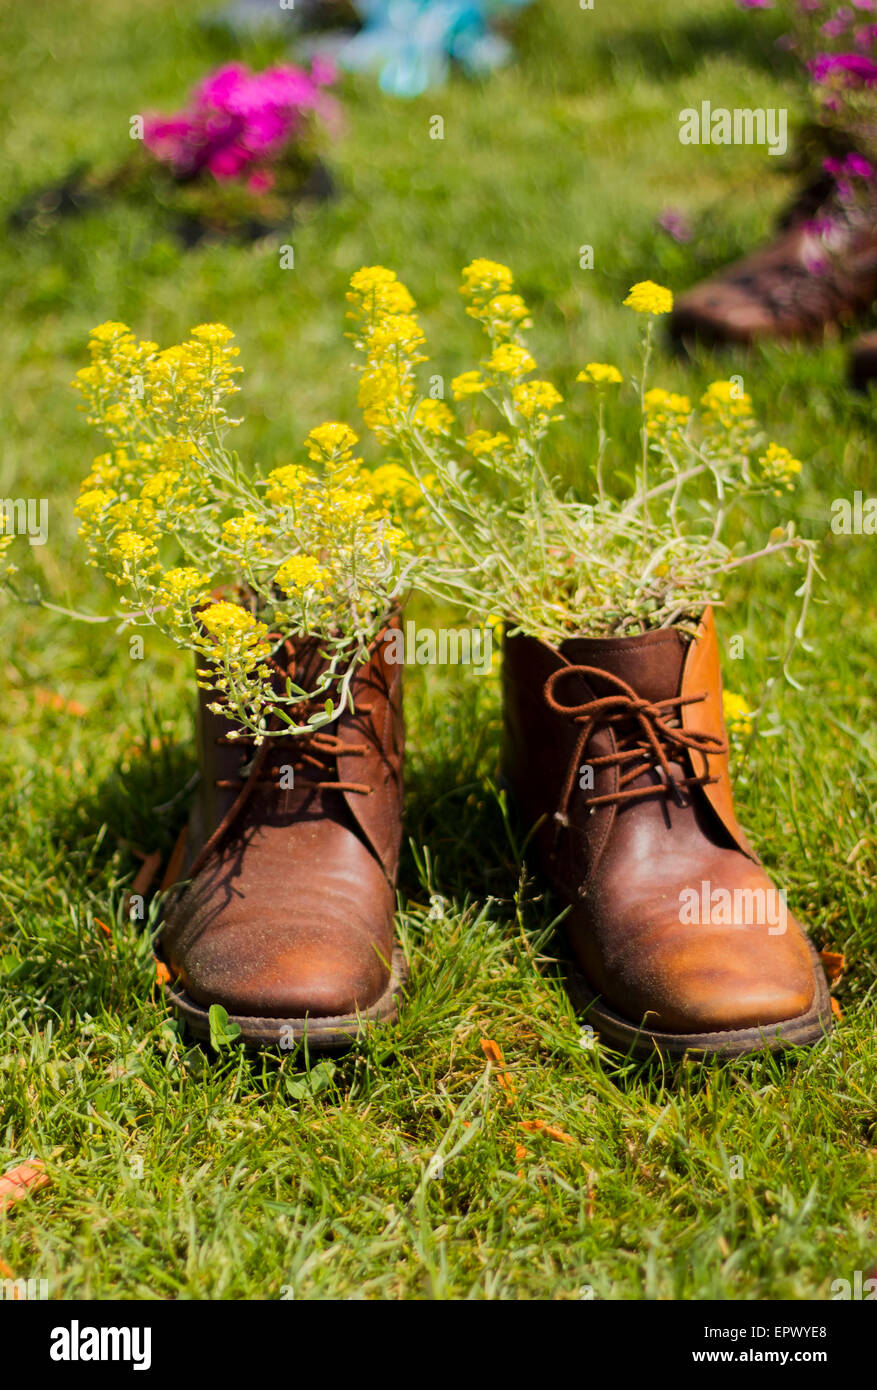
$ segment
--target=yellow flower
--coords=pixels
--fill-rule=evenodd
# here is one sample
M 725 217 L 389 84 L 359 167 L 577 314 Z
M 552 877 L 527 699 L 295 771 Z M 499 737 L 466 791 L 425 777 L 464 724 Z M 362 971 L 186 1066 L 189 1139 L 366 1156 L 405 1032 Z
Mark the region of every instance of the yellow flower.
M 532 326 L 527 306 L 520 294 L 510 293 L 501 293 L 492 298 L 484 305 L 482 313 L 494 326 L 508 332 L 516 328 L 527 328 Z M 466 312 L 477 317 L 478 311 L 468 306 Z
M 267 632 L 267 628 L 262 624 L 257 622 L 248 611 L 236 604 L 220 599 L 199 612 L 199 619 L 208 632 L 221 641 L 239 637 L 249 637 Z
M 503 343 L 498 345 L 485 365 L 487 370 L 496 373 L 505 374 L 515 377 L 521 377 L 536 367 L 536 362 L 527 350 L 520 345 Z
M 734 425 L 751 418 L 751 399 L 749 395 L 739 390 L 737 383 L 730 381 L 717 381 L 710 384 L 701 398 L 701 404 L 705 410 L 704 419 L 706 423 L 729 431 Z
M 733 733 L 739 732 L 745 735 L 750 733 L 752 729 L 752 711 L 745 699 L 741 695 L 723 689 L 723 711 L 725 722 L 729 730 Z
M 329 576 L 327 572 L 312 555 L 297 555 L 288 558 L 275 573 L 274 580 L 286 594 L 300 594 L 311 588 L 326 589 Z
M 553 408 L 562 402 L 562 397 L 551 382 L 537 380 L 516 385 L 513 389 L 512 396 L 516 409 L 525 420 L 533 420 L 538 424 L 544 424 Z
M 463 282 L 460 288 L 460 293 L 483 303 L 499 294 L 508 292 L 512 289 L 513 281 L 512 273 L 508 267 L 484 258 L 477 258 L 462 270 Z
M 191 329 L 190 333 L 193 338 L 210 346 L 221 346 L 231 340 L 235 335 L 226 325 L 219 323 L 201 324 Z
M 601 385 L 608 384 L 621 384 L 623 379 L 621 373 L 615 365 L 594 362 L 587 364 L 585 369 L 578 374 L 577 381 L 589 384 Z
M 660 314 L 669 313 L 673 307 L 673 296 L 670 290 L 648 280 L 634 284 L 623 303 L 637 312 L 647 314 Z
M 453 379 L 451 385 L 454 400 L 461 400 L 468 396 L 483 392 L 488 385 L 481 377 L 477 370 L 470 370 Z
M 673 443 L 679 443 L 691 414 L 691 403 L 688 397 L 656 387 L 647 391 L 643 398 L 643 405 L 646 416 L 646 427 L 648 434 L 654 437 L 661 437 Z
M 389 463 L 380 466 L 370 473 L 364 475 L 374 497 L 378 502 L 399 503 L 407 507 L 415 506 L 421 499 L 421 490 L 415 478 L 405 469 L 397 464 Z
M 142 497 L 153 501 L 161 505 L 167 502 L 180 478 L 180 470 L 168 469 L 157 471 L 144 485 L 140 493 Z
M 173 568 L 165 572 L 158 587 L 157 596 L 161 602 L 175 604 L 182 601 L 189 606 L 199 602 L 210 583 L 210 577 L 191 566 Z
M 392 557 L 404 546 L 406 539 L 405 533 L 396 527 L 386 526 L 378 533 L 378 547 Z
M 108 321 L 93 328 L 90 332 L 90 337 L 99 343 L 106 342 L 112 342 L 119 338 L 130 334 L 131 330 L 124 323 L 113 321 Z
M 351 278 L 349 290 L 345 298 L 356 307 L 351 317 L 380 317 L 385 315 L 410 313 L 415 307 L 414 301 L 407 289 L 397 278 L 396 273 L 382 266 L 360 268 Z
M 501 450 L 510 444 L 509 436 L 502 432 L 491 434 L 486 430 L 475 430 L 466 437 L 466 449 L 476 458 L 486 456 Z
M 150 538 L 139 533 L 128 530 L 117 534 L 110 549 L 110 556 L 125 563 L 138 563 L 157 554 L 157 548 Z
M 380 432 L 390 423 L 389 410 L 405 407 L 413 394 L 413 384 L 395 366 L 385 364 L 365 371 L 361 377 L 358 395 L 358 403 L 368 427 Z
M 309 477 L 308 471 L 299 465 L 289 464 L 271 470 L 266 481 L 266 499 L 275 506 L 285 507 L 289 506 L 301 497 Z
M 388 314 L 377 322 L 368 333 L 366 343 L 367 353 L 372 357 L 379 357 L 393 349 L 399 349 L 409 354 L 424 341 L 424 335 L 415 316 L 407 313 Z
M 788 449 L 775 443 L 770 443 L 766 451 L 758 460 L 767 481 L 777 484 L 775 491 L 778 496 L 783 487 L 790 489 L 794 487 L 794 479 L 803 470 L 801 461 L 793 457 Z
M 80 494 L 74 506 L 75 515 L 85 518 L 90 518 L 111 504 L 117 498 L 117 494 L 110 490 L 97 488 L 86 491 Z
M 642 399 L 647 412 L 666 410 L 678 415 L 687 415 L 691 413 L 691 403 L 688 397 L 678 394 L 669 392 L 663 388 L 656 387 L 647 391 Z
M 327 488 L 321 500 L 320 508 L 324 521 L 330 525 L 338 524 L 347 525 L 363 517 L 372 505 L 371 499 L 367 494 L 348 488 Z
M 415 424 L 419 426 L 425 433 L 437 436 L 449 434 L 454 422 L 454 416 L 449 406 L 442 401 L 429 398 L 421 401 L 415 409 L 412 417 Z
M 225 542 L 231 549 L 243 556 L 251 554 L 264 557 L 268 554 L 267 548 L 261 543 L 263 538 L 271 534 L 271 529 L 254 515 L 245 513 L 227 520 L 222 525 L 222 535 Z
M 309 458 L 315 462 L 321 462 L 335 455 L 350 452 L 358 442 L 358 437 L 350 427 L 341 422 L 326 422 L 309 431 L 306 441 Z

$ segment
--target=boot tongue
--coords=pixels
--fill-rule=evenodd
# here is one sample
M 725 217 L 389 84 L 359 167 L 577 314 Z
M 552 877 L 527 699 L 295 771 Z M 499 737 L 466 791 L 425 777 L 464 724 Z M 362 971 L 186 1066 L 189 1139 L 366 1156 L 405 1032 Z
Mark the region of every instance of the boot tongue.
M 639 636 L 626 638 L 569 638 L 561 645 L 560 652 L 572 665 L 584 665 L 599 668 L 622 680 L 632 688 L 640 698 L 652 702 L 668 699 L 679 694 L 687 644 L 676 629 L 662 629 Z M 601 683 L 597 677 L 588 677 L 588 683 L 599 697 L 611 693 L 616 689 L 609 682 Z

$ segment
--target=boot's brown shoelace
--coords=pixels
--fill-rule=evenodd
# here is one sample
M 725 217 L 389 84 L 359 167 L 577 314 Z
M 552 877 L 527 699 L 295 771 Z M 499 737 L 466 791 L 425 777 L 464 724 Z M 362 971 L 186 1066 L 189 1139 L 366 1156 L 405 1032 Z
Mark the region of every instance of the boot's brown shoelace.
M 239 788 L 238 795 L 202 848 L 189 870 L 190 880 L 203 867 L 247 803 L 257 783 L 279 781 L 280 768 L 264 773 L 263 767 L 272 745 L 277 749 L 278 743 L 269 737 L 258 747 L 246 778 L 214 779 L 217 787 L 229 789 Z M 295 767 L 296 761 L 308 762 L 324 773 L 330 770 L 328 764 L 339 755 L 364 756 L 368 751 L 368 744 L 347 744 L 338 736 L 315 728 L 312 732 L 289 736 L 289 740 L 283 744 L 282 751 L 290 754 L 289 765 Z M 314 789 L 326 788 L 369 795 L 375 790 L 366 783 L 345 782 L 327 777 L 315 780 L 296 778 L 294 773 L 294 786 L 308 786 Z M 242 734 L 232 740 L 225 734 L 215 740 L 219 745 L 237 744 L 253 746 L 256 735 Z M 295 674 L 295 668 L 284 667 L 272 657 L 269 662 L 281 677 Z M 292 644 L 288 641 L 283 645 L 290 660 L 294 661 Z M 269 721 L 269 729 L 278 727 L 275 715 Z M 307 704 L 303 713 L 306 718 L 310 709 Z
M 717 781 L 708 771 L 707 754 L 727 753 L 727 742 L 710 733 L 683 730 L 677 721 L 680 707 L 707 699 L 707 692 L 652 702 L 640 698 L 630 685 L 603 669 L 585 665 L 567 665 L 552 673 L 544 683 L 543 692 L 547 705 L 556 713 L 572 719 L 580 728 L 556 819 L 561 826 L 569 826 L 568 811 L 581 758 L 596 727 L 634 725 L 618 735 L 616 752 L 587 760 L 593 768 L 616 766 L 623 769 L 616 792 L 587 799 L 588 808 L 633 801 L 656 795 L 674 798 L 679 805 L 686 805 L 682 792 Z M 617 687 L 619 693 L 597 698 L 579 705 L 565 705 L 556 698 L 554 691 L 558 681 L 571 675 L 598 678 Z M 703 758 L 704 770 L 700 775 L 678 778 L 673 775 L 667 750 L 674 754 L 696 751 Z M 659 768 L 665 780 L 658 784 L 635 788 L 627 785 L 652 768 Z

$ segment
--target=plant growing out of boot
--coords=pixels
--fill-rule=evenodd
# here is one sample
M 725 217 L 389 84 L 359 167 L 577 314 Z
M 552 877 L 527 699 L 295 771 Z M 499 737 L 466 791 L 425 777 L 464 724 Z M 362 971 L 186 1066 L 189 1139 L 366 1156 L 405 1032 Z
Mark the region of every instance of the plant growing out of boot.
M 198 683 L 219 697 L 224 712 L 258 744 L 268 738 L 311 731 L 334 720 L 336 704 L 350 705 L 350 685 L 376 637 L 411 585 L 417 559 L 406 513 L 421 497 L 413 477 L 397 469 L 368 470 L 354 453 L 358 438 L 347 424 L 327 421 L 311 430 L 298 459 L 264 470 L 245 465 L 226 440 L 241 421 L 228 414 L 240 368 L 231 330 L 220 324 L 200 324 L 184 343 L 162 350 L 153 342 L 138 341 L 125 324 L 109 322 L 91 331 L 90 362 L 73 379 L 90 421 L 102 430 L 111 448 L 95 458 L 74 506 L 90 559 L 117 587 L 127 626 L 156 626 L 177 645 L 203 657 Z M 282 640 L 318 639 L 329 659 L 313 688 L 278 681 L 270 657 Z
M 726 577 L 742 565 L 775 556 L 800 569 L 801 629 L 815 574 L 815 544 L 796 535 L 791 521 L 750 549 L 727 538 L 734 511 L 760 493 L 782 495 L 793 487 L 802 466 L 786 449 L 763 438 L 739 382 L 714 382 L 695 410 L 687 397 L 649 381 L 653 321 L 673 308 L 670 291 L 646 281 L 633 287 L 625 303 L 645 319 L 641 367 L 634 380 L 640 444 L 634 460 L 613 454 L 607 424 L 622 409 L 623 373 L 614 364 L 588 363 L 578 375 L 593 419 L 593 444 L 577 488 L 556 476 L 551 436 L 563 402 L 553 383 L 539 377 L 525 335 L 530 316 L 506 266 L 478 259 L 465 269 L 462 288 L 468 314 L 485 329 L 489 346 L 476 366 L 453 379 L 453 397 L 473 411 L 464 425 L 445 402 L 419 397 L 415 378 L 423 341 L 407 290 L 383 267 L 357 272 L 349 292 L 354 341 L 364 360 L 359 397 L 366 422 L 400 462 L 420 479 L 432 529 L 433 564 L 419 582 L 440 598 L 456 600 L 484 619 L 499 613 L 507 626 L 504 667 L 505 778 L 533 835 L 543 871 L 566 907 L 573 993 L 605 1039 L 622 1050 L 735 1054 L 814 1041 L 830 1028 L 830 1000 L 818 957 L 758 860 L 736 819 L 732 801 L 713 604 L 721 600 Z
M 311 429 L 299 458 L 265 470 L 245 464 L 226 439 L 239 421 L 229 414 L 239 368 L 231 331 L 221 324 L 202 324 L 180 345 L 161 350 L 118 323 L 105 323 L 91 332 L 91 362 L 74 378 L 91 422 L 102 429 L 111 447 L 94 460 L 75 507 L 91 561 L 119 588 L 122 626 L 152 625 L 197 658 L 201 777 L 190 823 L 177 846 L 165 884 L 177 883 L 158 948 L 176 976 L 171 998 L 198 1035 L 210 1038 L 209 1007 L 223 1006 L 245 1042 L 292 1047 L 307 1033 L 312 1047 L 344 1047 L 365 1022 L 393 1018 L 405 965 L 393 939 L 396 873 L 401 827 L 402 718 L 400 669 L 387 664 L 381 635 L 398 623 L 398 610 L 419 566 L 406 508 L 422 506 L 420 488 L 398 468 L 367 470 L 354 452 L 358 437 L 345 423 L 328 422 Z
M 421 485 L 436 557 L 422 583 L 439 596 L 462 603 L 477 616 L 500 615 L 510 627 L 555 642 L 573 635 L 626 636 L 685 623 L 721 598 L 726 577 L 744 565 L 773 556 L 801 566 L 801 608 L 806 611 L 815 574 L 815 543 L 797 536 L 792 520 L 772 531 L 752 550 L 726 539 L 735 515 L 744 514 L 746 500 L 765 494 L 781 497 L 793 490 L 803 465 L 784 446 L 768 441 L 759 428 L 740 378 L 710 384 L 699 403 L 649 380 L 654 320 L 672 309 L 671 291 L 648 282 L 633 287 L 625 303 L 645 320 L 640 366 L 630 383 L 637 400 L 639 446 L 635 457 L 613 458 L 607 423 L 630 413 L 619 397 L 625 386 L 622 370 L 610 363 L 588 363 L 577 377 L 592 443 L 574 483 L 557 475 L 551 433 L 561 419 L 562 396 L 551 382 L 534 376 L 537 366 L 527 342 L 530 315 L 507 267 L 482 259 L 465 268 L 461 289 L 468 315 L 481 325 L 489 344 L 478 365 L 451 380 L 452 395 L 469 417 L 461 420 L 445 401 L 417 395 L 417 373 L 424 341 L 409 293 L 392 272 L 377 266 L 356 272 L 348 295 L 355 347 L 362 357 L 359 400 L 365 422 Z

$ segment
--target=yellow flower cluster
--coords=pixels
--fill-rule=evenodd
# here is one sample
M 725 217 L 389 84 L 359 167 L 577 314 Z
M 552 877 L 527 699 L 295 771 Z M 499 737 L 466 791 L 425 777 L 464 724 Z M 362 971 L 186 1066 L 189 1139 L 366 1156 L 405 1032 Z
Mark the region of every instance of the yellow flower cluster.
M 463 281 L 459 292 L 470 300 L 470 307 L 482 310 L 498 296 L 508 294 L 512 291 L 513 279 L 511 270 L 505 265 L 483 258 L 476 258 L 462 271 Z
M 509 268 L 499 263 L 479 257 L 464 269 L 460 293 L 470 301 L 466 308 L 466 314 L 483 324 L 493 342 L 516 339 L 520 331 L 532 326 L 528 308 L 522 297 L 513 291 L 513 277 Z
M 415 407 L 412 418 L 415 425 L 425 433 L 436 437 L 450 435 L 455 421 L 453 411 L 440 399 L 425 398 Z
M 277 698 L 266 664 L 275 635 L 318 633 L 342 645 L 378 626 L 400 597 L 402 578 L 412 562 L 403 522 L 423 501 L 420 485 L 401 465 L 369 471 L 355 453 L 359 437 L 347 424 L 330 420 L 312 428 L 304 443 L 305 462 L 285 462 L 259 478 L 223 447 L 226 397 L 235 391 L 232 332 L 220 323 L 197 326 L 184 344 L 160 351 L 155 343 L 139 343 L 124 323 L 101 324 L 90 336 L 91 363 L 73 382 L 113 447 L 95 458 L 74 507 L 91 558 L 123 592 L 121 602 L 135 622 L 150 622 L 209 662 L 200 683 L 224 696 L 240 717 L 259 717 Z M 389 274 L 356 277 L 358 304 L 369 304 L 368 349 L 379 369 L 396 370 L 421 341 L 407 291 Z M 418 407 L 419 428 L 433 437 L 447 430 L 453 417 L 444 402 L 431 400 Z
M 557 405 L 562 404 L 562 397 L 551 382 L 540 380 L 518 383 L 512 390 L 511 394 L 514 405 L 519 415 L 536 429 L 541 431 L 550 421 Z
M 399 282 L 394 272 L 380 266 L 363 267 L 352 277 L 346 298 L 352 307 L 347 314 L 356 326 L 352 337 L 357 348 L 365 354 L 366 363 L 361 376 L 358 403 L 366 423 L 380 439 L 387 441 L 407 424 L 414 393 L 414 366 L 426 359 L 418 350 L 424 339 L 414 312 L 416 306 L 406 287 Z
M 623 302 L 625 306 L 630 308 L 639 313 L 651 315 L 658 315 L 671 312 L 673 307 L 673 296 L 670 290 L 652 281 L 648 280 L 634 284 Z
M 330 578 L 323 566 L 311 555 L 296 555 L 288 558 L 274 575 L 274 580 L 285 593 L 292 594 L 299 594 L 311 589 L 326 589 Z
M 452 393 L 455 400 L 462 400 L 469 396 L 480 394 L 487 389 L 488 384 L 477 370 L 473 369 L 463 373 L 451 380 Z
M 413 508 L 421 502 L 421 491 L 414 477 L 398 463 L 389 463 L 380 466 L 369 474 L 369 483 L 373 497 L 380 503 L 393 504 L 401 503 L 404 507 Z
M 466 449 L 476 458 L 487 457 L 508 450 L 511 442 L 508 435 L 502 431 L 492 434 L 486 430 L 475 430 L 466 437 Z
M 730 733 L 748 735 L 752 728 L 752 711 L 746 700 L 738 694 L 724 689 L 722 693 L 724 719 Z
M 717 381 L 710 384 L 701 398 L 701 404 L 704 409 L 703 419 L 706 426 L 728 432 L 742 424 L 752 423 L 752 404 L 750 396 L 742 390 L 736 381 Z
M 536 368 L 536 362 L 527 350 L 519 344 L 503 343 L 496 348 L 484 364 L 487 371 L 495 375 L 507 375 L 516 379 L 525 375 Z
M 579 373 L 576 379 L 579 382 L 601 386 L 622 383 L 622 375 L 618 368 L 610 364 L 593 362 L 587 364 L 584 370 Z
M 651 436 L 669 443 L 676 444 L 680 442 L 691 415 L 691 403 L 689 397 L 658 388 L 652 388 L 643 395 L 643 407 L 645 415 L 647 433 Z
M 462 373 L 452 381 L 452 393 L 457 400 L 492 391 L 505 403 L 504 414 L 513 409 L 519 418 L 519 429 L 535 438 L 541 435 L 556 417 L 555 410 L 563 399 L 550 382 L 523 379 L 537 368 L 537 363 L 522 340 L 522 331 L 531 326 L 528 309 L 521 296 L 513 292 L 513 278 L 509 267 L 480 257 L 464 268 L 461 292 L 470 302 L 466 312 L 481 323 L 493 345 L 493 350 L 477 369 Z M 477 431 L 468 437 L 467 448 L 477 456 L 506 455 L 513 446 L 506 436 Z
M 788 449 L 775 443 L 770 443 L 765 452 L 758 460 L 765 481 L 770 484 L 778 497 L 784 489 L 791 490 L 794 486 L 795 480 L 802 470 L 802 462 L 793 457 Z
M 126 324 L 110 321 L 92 330 L 89 345 L 91 364 L 77 372 L 73 384 L 83 398 L 90 423 L 99 425 L 107 438 L 121 442 L 154 440 L 156 435 L 183 441 L 207 430 L 235 424 L 226 414 L 225 401 L 239 390 L 233 379 L 242 370 L 234 364 L 239 350 L 229 344 L 233 334 L 222 324 L 204 324 L 192 329 L 188 341 L 161 351 L 153 341 L 138 341 Z
M 229 688 L 229 677 L 250 677 L 271 654 L 271 643 L 267 640 L 268 628 L 241 605 L 220 599 L 199 611 L 198 620 L 202 630 L 195 636 L 195 646 L 211 663 L 212 668 L 221 667 L 220 674 L 213 668 L 208 673 L 212 687 L 227 693 Z M 263 666 L 261 674 L 268 675 L 268 668 Z

